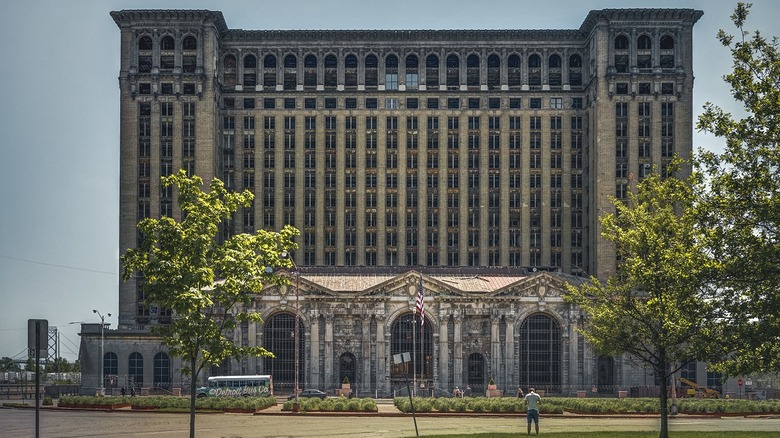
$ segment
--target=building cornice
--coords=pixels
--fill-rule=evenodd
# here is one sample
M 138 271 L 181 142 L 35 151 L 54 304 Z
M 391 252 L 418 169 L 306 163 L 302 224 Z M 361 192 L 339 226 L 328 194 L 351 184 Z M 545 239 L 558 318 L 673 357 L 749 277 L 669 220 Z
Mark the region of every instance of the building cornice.
M 128 26 L 141 24 L 146 25 L 154 23 L 167 24 L 175 22 L 179 25 L 187 23 L 203 25 L 212 24 L 216 29 L 218 34 L 223 35 L 228 32 L 227 26 L 222 13 L 218 11 L 202 10 L 148 9 L 141 10 L 128 10 L 112 11 L 110 14 L 116 23 L 120 28 Z
M 613 9 L 591 10 L 580 27 L 579 31 L 584 35 L 589 35 L 600 22 L 606 23 L 632 21 L 639 23 L 645 23 L 649 21 L 654 21 L 681 22 L 692 26 L 703 15 L 703 11 L 692 9 L 655 9 L 637 8 L 635 9 Z

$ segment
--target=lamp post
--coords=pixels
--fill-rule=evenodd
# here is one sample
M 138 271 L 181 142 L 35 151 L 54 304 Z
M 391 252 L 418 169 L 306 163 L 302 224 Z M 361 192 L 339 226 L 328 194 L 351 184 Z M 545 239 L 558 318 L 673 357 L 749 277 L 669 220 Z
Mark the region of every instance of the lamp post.
M 104 317 L 97 309 L 93 309 L 93 313 L 98 315 L 101 320 L 101 334 L 100 355 L 100 359 L 98 363 L 100 371 L 100 394 L 101 396 L 105 395 L 104 388 L 104 375 L 103 377 L 104 368 L 103 364 L 104 358 L 104 339 L 105 317 L 112 317 L 110 312 Z

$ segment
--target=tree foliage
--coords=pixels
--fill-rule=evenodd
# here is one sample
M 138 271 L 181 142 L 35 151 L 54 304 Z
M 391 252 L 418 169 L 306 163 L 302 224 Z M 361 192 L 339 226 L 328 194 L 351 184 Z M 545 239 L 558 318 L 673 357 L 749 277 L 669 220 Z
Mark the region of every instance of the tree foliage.
M 739 118 L 708 102 L 704 113 L 699 117 L 697 128 L 726 139 L 723 153 L 705 152 L 700 153 L 701 166 L 708 179 L 709 189 L 702 205 L 702 224 L 712 229 L 712 247 L 714 256 L 723 262 L 724 269 L 718 279 L 722 293 L 720 305 L 728 311 L 729 318 L 724 325 L 721 337 L 726 359 L 717 364 L 717 368 L 733 375 L 761 372 L 780 371 L 780 101 L 780 56 L 777 38 L 767 39 L 759 31 L 751 32 L 743 30 L 751 4 L 739 3 L 731 19 L 739 31 L 736 36 L 721 30 L 718 34 L 719 41 L 730 50 L 733 60 L 733 71 L 723 78 L 731 87 L 733 97 L 744 106 L 744 117 Z
M 239 234 L 226 237 L 220 235 L 221 226 L 240 208 L 251 206 L 253 195 L 250 191 L 238 193 L 228 191 L 219 179 L 212 179 L 207 192 L 202 191 L 202 179 L 196 176 L 189 178 L 183 170 L 162 180 L 163 186 L 175 186 L 178 192 L 178 204 L 181 208 L 183 220 L 177 221 L 169 217 L 142 219 L 137 227 L 143 237 L 138 247 L 129 249 L 121 258 L 125 282 L 135 274 L 146 299 L 145 304 L 171 310 L 170 323 L 154 325 L 153 332 L 160 335 L 172 355 L 181 357 L 183 372 L 191 376 L 191 437 L 194 433 L 195 384 L 200 371 L 208 365 L 220 366 L 226 359 L 250 356 L 272 356 L 263 347 L 235 345 L 230 334 L 241 323 L 261 323 L 260 314 L 248 311 L 254 293 L 259 293 L 266 284 L 283 284 L 288 281 L 267 268 L 292 267 L 292 260 L 281 256 L 297 247 L 292 239 L 299 232 L 288 225 L 279 233 L 259 230 L 253 234 Z
M 626 354 L 650 368 L 660 380 L 660 401 L 662 416 L 661 437 L 667 437 L 667 379 L 688 361 L 701 358 L 710 333 L 710 322 L 717 317 L 717 310 L 711 303 L 712 290 L 706 280 L 717 266 L 705 249 L 706 232 L 696 225 L 695 203 L 699 178 L 695 175 L 686 180 L 670 177 L 664 179 L 656 172 L 638 183 L 636 192 L 629 193 L 625 202 L 612 198 L 616 211 L 600 217 L 603 237 L 614 243 L 618 258 L 617 270 L 603 283 L 594 278 L 580 287 L 569 286 L 568 300 L 577 304 L 586 316 L 580 331 L 587 341 L 603 354 L 614 356 Z M 680 166 L 678 161 L 669 166 L 672 172 Z

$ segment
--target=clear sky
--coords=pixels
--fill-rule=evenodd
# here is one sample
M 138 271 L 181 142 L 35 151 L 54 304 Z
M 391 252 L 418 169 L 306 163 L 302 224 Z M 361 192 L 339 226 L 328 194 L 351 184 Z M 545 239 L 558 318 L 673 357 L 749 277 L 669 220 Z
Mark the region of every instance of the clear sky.
M 719 28 L 734 32 L 729 18 L 737 1 L 711 0 L 638 1 L 634 0 L 570 1 L 480 0 L 397 0 L 390 2 L 362 0 L 305 1 L 301 0 L 146 1 L 90 0 L 0 1 L 0 356 L 22 357 L 26 354 L 28 318 L 46 319 L 61 332 L 60 354 L 71 362 L 78 357 L 78 325 L 70 322 L 100 322 L 91 309 L 113 314 L 106 321 L 117 326 L 119 269 L 118 224 L 119 98 L 117 77 L 119 66 L 119 31 L 108 13 L 113 10 L 141 8 L 206 9 L 222 11 L 229 28 L 258 29 L 577 29 L 591 9 L 611 8 L 696 8 L 705 12 L 694 28 L 694 107 L 698 114 L 706 100 L 737 111 L 722 76 L 731 70 L 731 55 L 714 38 Z M 775 27 L 780 5 L 776 0 L 754 0 L 747 29 L 761 29 L 767 36 L 780 34 Z M 719 149 L 722 141 L 695 133 L 694 148 Z

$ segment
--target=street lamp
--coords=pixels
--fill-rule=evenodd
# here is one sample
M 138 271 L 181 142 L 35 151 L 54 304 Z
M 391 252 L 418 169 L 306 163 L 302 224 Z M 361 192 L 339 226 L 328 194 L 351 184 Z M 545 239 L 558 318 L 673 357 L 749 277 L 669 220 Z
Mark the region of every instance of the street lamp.
M 299 339 L 300 334 L 299 331 L 299 312 L 300 314 L 299 300 L 300 269 L 299 268 L 293 259 L 291 254 L 284 250 L 280 255 L 284 258 L 288 258 L 295 268 L 296 284 L 295 289 L 296 305 L 294 333 L 294 397 L 293 412 L 299 412 L 300 407 L 299 402 L 299 362 L 300 364 Z
M 112 317 L 110 312 L 104 317 L 97 309 L 93 309 L 93 313 L 98 315 L 101 320 L 101 334 L 100 357 L 99 363 L 100 375 L 100 392 L 101 396 L 105 395 L 104 386 L 104 374 L 103 376 L 104 368 L 103 364 L 104 358 L 104 339 L 105 317 Z

